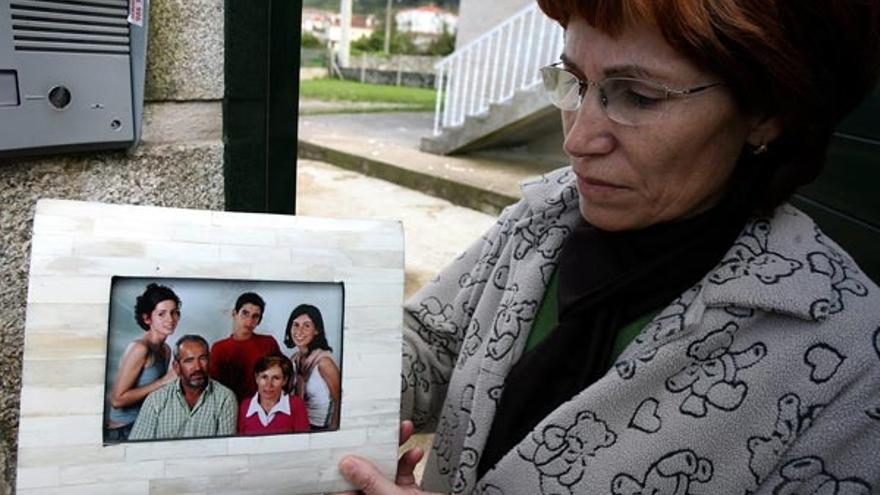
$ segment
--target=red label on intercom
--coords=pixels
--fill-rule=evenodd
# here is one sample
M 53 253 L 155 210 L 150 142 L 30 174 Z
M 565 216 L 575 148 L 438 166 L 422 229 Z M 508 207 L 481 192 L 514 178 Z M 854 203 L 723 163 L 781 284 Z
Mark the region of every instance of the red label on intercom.
M 128 22 L 135 25 L 139 26 L 143 26 L 144 6 L 144 0 L 129 0 L 129 9 Z

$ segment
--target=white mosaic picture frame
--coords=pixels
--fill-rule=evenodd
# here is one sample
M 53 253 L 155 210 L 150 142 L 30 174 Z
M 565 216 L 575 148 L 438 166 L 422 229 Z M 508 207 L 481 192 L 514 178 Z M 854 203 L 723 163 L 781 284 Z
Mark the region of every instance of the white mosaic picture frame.
M 397 222 L 362 220 L 337 220 L 278 215 L 221 212 L 41 199 L 37 204 L 33 231 L 23 363 L 17 485 L 18 495 L 66 493 L 81 494 L 287 494 L 343 491 L 350 488 L 338 471 L 337 462 L 348 453 L 369 457 L 390 478 L 396 469 L 399 419 L 400 359 L 404 273 L 402 226 Z M 103 444 L 103 423 L 110 287 L 113 276 L 170 278 L 342 283 L 344 287 L 341 424 L 338 431 L 255 437 L 234 437 Z

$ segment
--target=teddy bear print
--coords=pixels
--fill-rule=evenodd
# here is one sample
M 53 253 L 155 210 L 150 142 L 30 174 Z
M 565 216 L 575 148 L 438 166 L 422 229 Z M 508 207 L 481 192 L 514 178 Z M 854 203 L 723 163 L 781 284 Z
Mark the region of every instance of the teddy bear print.
M 471 448 L 465 448 L 462 452 L 458 466 L 455 471 L 452 486 L 452 493 L 455 494 L 466 493 L 468 486 L 468 482 L 465 476 L 466 472 L 476 467 L 479 457 L 476 451 Z
M 570 169 L 557 177 L 557 184 L 565 186 L 560 194 L 544 198 L 544 203 L 548 207 L 541 213 L 544 220 L 558 219 L 566 212 L 573 211 L 569 205 L 578 201 L 578 194 L 573 182 L 574 176 Z
M 542 495 L 567 495 L 581 492 L 572 488 L 581 480 L 590 461 L 600 449 L 609 447 L 616 442 L 616 434 L 591 411 L 580 411 L 571 424 L 553 424 L 545 426 L 539 431 L 535 431 L 517 452 L 522 459 L 532 463 L 539 472 Z
M 871 486 L 863 480 L 852 478 L 839 479 L 826 471 L 823 460 L 814 456 L 809 456 L 796 459 L 785 464 L 781 469 L 780 474 L 783 480 L 773 491 L 774 495 L 798 495 L 805 494 L 828 495 L 869 495 L 871 491 Z
M 641 481 L 625 473 L 617 474 L 611 483 L 611 492 L 615 495 L 686 495 L 691 494 L 690 487 L 696 483 L 705 483 L 711 480 L 714 468 L 710 460 L 698 457 L 692 450 L 686 449 L 669 453 L 650 466 L 647 472 Z
M 621 359 L 614 365 L 615 369 L 620 377 L 625 380 L 633 377 L 639 362 L 649 362 L 654 356 L 659 343 L 667 341 L 684 329 L 684 318 L 688 309 L 695 300 L 701 289 L 699 284 L 686 291 L 668 306 L 662 310 L 634 340 L 634 345 L 642 350 L 635 358 L 627 356 Z
M 457 352 L 457 337 L 463 336 L 462 330 L 457 323 L 452 320 L 454 313 L 451 304 L 445 304 L 435 297 L 430 297 L 421 302 L 421 307 L 411 314 L 420 324 L 414 329 L 419 335 L 434 351 L 439 361 L 450 367 L 454 364 L 451 357 Z
M 442 303 L 437 297 L 430 297 L 421 302 L 421 306 L 416 313 L 416 318 L 429 328 L 435 331 L 439 331 L 449 335 L 456 335 L 460 332 L 458 326 L 452 321 L 453 313 L 453 309 L 451 305 Z
M 696 285 L 685 292 L 651 321 L 645 331 L 636 338 L 637 343 L 648 343 L 648 339 L 651 339 L 649 343 L 654 344 L 666 341 L 681 331 L 685 326 L 684 321 L 687 311 L 696 299 L 701 289 L 701 285 Z
M 532 320 L 537 310 L 538 305 L 536 301 L 516 301 L 515 297 L 519 287 L 514 284 L 502 301 L 494 321 L 492 334 L 488 342 L 488 356 L 496 360 L 500 360 L 508 354 L 522 332 Z
M 435 435 L 433 443 L 433 451 L 437 458 L 438 471 L 444 475 L 449 475 L 452 471 L 453 440 L 457 434 L 459 423 L 458 412 L 454 410 L 448 403 L 440 419 L 440 424 L 437 431 L 442 432 Z
M 457 366 L 460 369 L 464 368 L 469 358 L 477 354 L 483 343 L 483 339 L 480 333 L 480 325 L 478 320 L 472 319 L 470 323 L 464 340 L 462 344 L 461 352 L 459 354 Z
M 404 379 L 401 382 L 401 391 L 406 392 L 410 387 L 423 393 L 427 393 L 430 387 L 430 382 L 424 377 L 427 370 L 427 365 L 418 356 L 413 354 L 408 351 L 409 347 L 405 347 L 404 354 L 404 360 L 410 359 L 411 365 L 405 371 Z
M 542 495 L 567 495 L 580 492 L 572 487 L 584 477 L 584 472 L 590 461 L 600 449 L 609 447 L 617 441 L 617 435 L 608 428 L 608 424 L 599 419 L 593 411 L 580 411 L 570 424 L 553 424 L 544 426 L 540 431 L 535 431 L 517 450 L 517 454 L 523 459 L 533 464 L 540 474 L 541 490 Z
M 758 220 L 748 225 L 737 241 L 725 256 L 720 265 L 709 277 L 710 282 L 718 285 L 744 277 L 754 277 L 764 284 L 776 284 L 783 278 L 791 276 L 794 272 L 803 267 L 802 262 L 787 258 L 780 254 L 768 249 L 768 235 L 771 227 L 767 220 Z
M 510 266 L 506 265 L 498 266 L 493 265 L 490 267 L 478 267 L 471 270 L 460 275 L 458 284 L 461 289 L 468 289 L 477 286 L 485 285 L 491 275 L 493 287 L 503 291 L 507 283 Z
M 824 252 L 816 252 L 808 254 L 808 260 L 811 272 L 827 276 L 831 285 L 831 296 L 827 299 L 820 299 L 812 303 L 810 311 L 812 317 L 819 319 L 838 313 L 844 309 L 844 294 L 848 293 L 860 297 L 866 296 L 868 292 L 867 287 L 851 275 L 852 268 L 847 266 L 842 257 L 836 251 L 829 249 L 831 256 Z
M 514 258 L 518 260 L 522 259 L 533 249 L 537 249 L 537 251 L 544 259 L 551 260 L 557 259 L 559 251 L 561 250 L 565 240 L 571 232 L 570 228 L 566 226 L 555 225 L 538 232 L 534 232 L 531 226 L 522 229 L 519 233 L 519 238 L 514 251 Z
M 732 351 L 733 335 L 738 328 L 735 323 L 729 322 L 723 327 L 690 344 L 686 354 L 693 359 L 691 363 L 666 380 L 666 388 L 673 393 L 686 392 L 686 396 L 680 407 L 682 413 L 696 417 L 704 417 L 707 412 L 707 405 L 726 411 L 732 411 L 739 407 L 747 394 L 748 385 L 738 377 L 740 371 L 753 365 L 763 359 L 766 354 L 766 346 L 762 343 L 756 343 L 741 351 Z
M 821 412 L 824 406 L 818 405 L 807 407 L 802 407 L 801 400 L 796 394 L 790 393 L 780 398 L 777 404 L 777 417 L 774 429 L 766 436 L 751 436 L 747 442 L 747 447 L 750 454 L 749 467 L 755 478 L 756 483 L 760 484 L 769 474 L 781 456 L 800 434 L 807 429 Z

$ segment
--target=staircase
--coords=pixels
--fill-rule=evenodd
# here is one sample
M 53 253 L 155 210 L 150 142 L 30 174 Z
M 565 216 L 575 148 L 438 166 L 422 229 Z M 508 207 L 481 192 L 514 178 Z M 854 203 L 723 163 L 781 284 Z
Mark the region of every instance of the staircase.
M 448 56 L 435 65 L 437 95 L 433 134 L 422 139 L 420 147 L 424 151 L 439 154 L 449 154 L 496 146 L 516 146 L 533 138 L 535 130 L 558 132 L 559 113 L 546 100 L 541 90 L 539 68 L 556 61 L 563 48 L 563 30 L 556 22 L 549 19 L 533 3 L 520 10 L 503 22 Z

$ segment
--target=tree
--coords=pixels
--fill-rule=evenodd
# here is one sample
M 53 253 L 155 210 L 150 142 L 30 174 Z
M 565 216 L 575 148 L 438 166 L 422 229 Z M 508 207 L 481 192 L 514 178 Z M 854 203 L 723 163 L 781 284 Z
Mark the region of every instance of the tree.
M 384 52 L 384 44 L 385 32 L 384 25 L 381 25 L 373 31 L 369 37 L 364 37 L 352 42 L 351 47 L 353 52 L 362 52 L 371 53 Z M 420 54 L 414 42 L 412 33 L 400 33 L 392 23 L 392 31 L 390 51 L 393 54 Z
M 448 25 L 444 24 L 442 34 L 436 40 L 432 41 L 427 50 L 428 54 L 432 55 L 447 56 L 455 50 L 455 34 L 449 30 Z
M 306 49 L 323 48 L 324 44 L 312 33 L 307 31 L 301 32 L 301 47 Z

